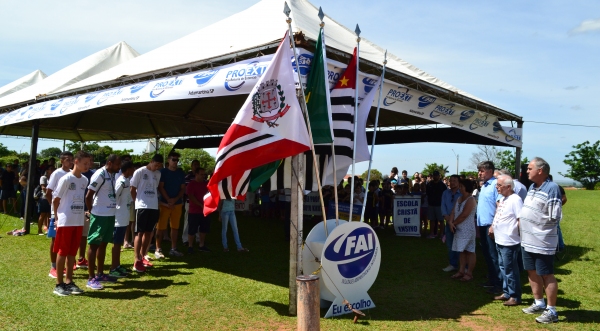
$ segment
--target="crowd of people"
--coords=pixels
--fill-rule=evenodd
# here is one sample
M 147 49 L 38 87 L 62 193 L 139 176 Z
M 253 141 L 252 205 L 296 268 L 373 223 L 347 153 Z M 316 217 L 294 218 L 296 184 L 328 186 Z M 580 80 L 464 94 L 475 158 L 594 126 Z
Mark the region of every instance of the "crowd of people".
M 366 191 L 365 221 L 376 229 L 386 228 L 391 222 L 393 197 L 397 196 L 421 195 L 421 236 L 432 239 L 439 238 L 447 244 L 449 265 L 441 270 L 446 272 L 453 272 L 451 278 L 464 282 L 472 281 L 476 263 L 476 247 L 477 237 L 486 266 L 486 282 L 480 285 L 496 300 L 502 301 L 505 306 L 517 306 L 521 304 L 522 294 L 520 278 L 520 272 L 526 270 L 534 297 L 532 305 L 521 310 L 527 314 L 539 314 L 535 321 L 542 323 L 551 323 L 559 321 L 556 306 L 558 287 L 554 274 L 554 261 L 555 253 L 565 248 L 559 223 L 562 218 L 562 207 L 567 201 L 565 190 L 552 181 L 549 164 L 537 156 L 528 165 L 524 164 L 520 179 L 514 179 L 508 170 L 495 168 L 493 162 L 487 161 L 478 164 L 478 179 L 455 174 L 442 179 L 438 170 L 426 176 L 416 172 L 410 180 L 405 169 L 399 176 L 398 169 L 394 167 L 389 176 L 382 184 L 377 180 L 370 181 L 365 191 L 359 178 L 353 178 L 343 190 L 356 183 L 354 203 L 361 204 Z M 547 303 L 543 298 L 546 293 Z
M 210 219 L 203 214 L 203 200 L 207 190 L 206 170 L 201 168 L 198 160 L 192 161 L 191 171 L 186 174 L 178 165 L 180 155 L 172 151 L 165 161 L 162 155 L 154 155 L 148 164 L 134 164 L 129 155 L 110 155 L 99 169 L 93 169 L 93 157 L 88 153 L 80 151 L 75 154 L 66 151 L 60 154 L 58 168 L 54 168 L 56 160 L 51 159 L 38 165 L 35 176 L 28 176 L 27 171 L 14 167 L 18 162 L 7 165 L 0 176 L 3 201 L 11 199 L 11 205 L 16 206 L 17 191 L 21 191 L 21 197 L 26 195 L 26 180 L 33 180 L 35 185 L 34 195 L 39 216 L 38 223 L 38 234 L 47 236 L 50 240 L 50 258 L 51 264 L 49 276 L 57 280 L 53 293 L 63 296 L 80 294 L 84 291 L 73 282 L 73 270 L 87 268 L 88 276 L 86 287 L 92 290 L 102 290 L 104 282 L 116 282 L 118 278 L 127 277 L 132 271 L 142 273 L 153 266 L 151 260 L 164 259 L 163 240 L 171 241 L 169 256 L 176 258 L 184 255 L 176 249 L 182 215 L 184 220 L 182 240 L 189 254 L 211 251 L 206 244 L 206 236 L 210 231 Z M 241 243 L 238 232 L 233 199 L 221 199 L 218 210 L 224 251 L 228 253 L 227 232 L 231 225 L 237 252 L 249 252 Z M 121 253 L 122 249 L 134 249 L 133 269 L 129 270 L 121 265 Z M 108 244 L 112 244 L 112 259 L 109 270 L 105 270 L 105 261 Z M 5 203 L 2 211 L 8 212 Z

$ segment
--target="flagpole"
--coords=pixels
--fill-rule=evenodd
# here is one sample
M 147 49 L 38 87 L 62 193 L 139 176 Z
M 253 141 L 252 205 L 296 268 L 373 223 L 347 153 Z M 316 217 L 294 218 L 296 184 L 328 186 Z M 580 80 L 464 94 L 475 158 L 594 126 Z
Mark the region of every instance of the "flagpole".
M 340 225 L 339 224 L 339 212 L 338 199 L 337 178 L 335 150 L 334 137 L 332 137 L 333 139 L 331 143 L 332 158 L 333 166 L 333 180 L 335 211 L 335 216 L 336 226 Z M 321 39 L 323 42 L 323 51 L 325 54 L 325 47 L 324 28 L 325 24 L 323 20 L 324 14 L 321 7 L 319 7 L 319 11 L 318 15 L 321 21 L 320 26 Z M 326 220 L 327 215 L 323 215 L 323 219 Z M 327 57 L 325 55 L 324 59 Z M 327 65 L 325 61 L 325 66 Z
M 369 185 L 370 179 L 370 174 L 372 163 L 376 138 L 376 134 L 378 125 L 378 121 L 380 110 L 380 106 L 382 95 L 382 91 L 385 74 L 385 72 L 387 61 L 387 49 L 384 56 L 382 75 L 381 75 L 379 87 L 379 94 L 375 120 L 374 127 L 369 163 L 367 174 L 367 185 Z M 361 222 L 364 222 L 364 215 L 366 206 L 367 196 L 368 193 L 364 196 L 363 205 L 361 216 Z
M 352 169 L 352 182 L 350 198 L 349 222 L 353 221 L 352 220 L 353 209 L 354 199 L 354 191 L 356 184 L 355 177 L 356 149 L 357 120 L 358 102 L 358 81 L 359 77 L 358 75 L 359 71 L 360 53 L 360 30 L 358 24 L 356 26 L 355 32 L 357 36 L 357 46 L 356 65 L 355 88 L 355 94 L 354 117 L 354 131 L 353 146 Z
M 292 44 L 295 62 L 297 66 L 297 72 L 300 88 L 302 101 L 300 103 L 307 127 L 310 139 L 310 143 L 311 151 L 313 158 L 313 166 L 315 170 L 321 206 L 326 238 L 328 235 L 328 231 L 326 221 L 326 215 L 323 196 L 320 176 L 319 171 L 316 160 L 316 156 L 311 127 L 310 121 L 307 113 L 306 98 L 304 93 L 304 89 L 302 85 L 301 74 L 300 74 L 298 57 L 297 55 L 295 43 L 293 39 L 293 33 L 291 24 L 292 20 L 289 16 L 291 11 L 286 1 L 285 3 L 284 12 L 287 17 L 286 21 L 288 24 L 289 36 L 291 44 Z

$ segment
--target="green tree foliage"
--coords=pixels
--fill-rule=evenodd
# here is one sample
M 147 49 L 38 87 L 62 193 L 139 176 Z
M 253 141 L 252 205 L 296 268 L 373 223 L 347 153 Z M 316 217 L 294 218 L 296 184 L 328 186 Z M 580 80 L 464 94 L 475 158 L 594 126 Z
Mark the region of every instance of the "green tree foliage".
M 583 143 L 573 146 L 575 150 L 566 155 L 563 162 L 570 167 L 565 174 L 559 173 L 563 176 L 581 182 L 586 189 L 593 190 L 596 184 L 600 182 L 600 140 L 592 144 L 588 141 L 583 142 Z
M 382 181 L 383 177 L 382 173 L 376 169 L 371 169 L 370 176 L 370 180 L 378 180 Z M 362 179 L 366 181 L 367 179 L 368 171 L 365 171 L 361 176 Z
M 435 171 L 439 171 L 442 178 L 443 177 L 444 177 L 447 172 L 448 174 L 448 166 L 444 166 L 443 164 L 432 163 L 430 164 L 425 164 L 425 165 L 424 169 L 420 172 L 424 175 L 427 176 Z
M 510 171 L 514 176 L 515 170 L 515 163 L 516 157 L 512 150 L 504 150 L 497 153 L 497 164 L 494 165 L 498 169 L 506 169 Z M 526 157 L 521 160 L 521 164 L 527 164 L 530 162 L 527 157 Z
M 17 152 L 8 149 L 8 147 L 4 146 L 1 142 L 0 145 L 0 157 L 10 156 L 11 155 L 15 155 L 16 153 Z
M 60 148 L 56 147 L 51 147 L 43 150 L 39 153 L 39 157 L 43 159 L 54 157 L 54 158 L 58 158 L 62 152 L 62 151 Z

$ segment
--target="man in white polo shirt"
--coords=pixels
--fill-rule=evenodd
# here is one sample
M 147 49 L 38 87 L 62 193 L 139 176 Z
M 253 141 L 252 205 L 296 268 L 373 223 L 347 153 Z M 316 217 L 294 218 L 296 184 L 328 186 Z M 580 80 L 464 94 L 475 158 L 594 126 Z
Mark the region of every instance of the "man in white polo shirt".
M 494 238 L 498 253 L 498 260 L 502 284 L 502 293 L 493 299 L 503 301 L 505 306 L 515 306 L 521 304 L 521 288 L 519 270 L 518 257 L 520 250 L 520 243 L 519 224 L 518 217 L 521 211 L 523 203 L 520 197 L 514 191 L 514 183 L 512 177 L 508 175 L 500 175 L 497 179 L 496 189 L 500 195 L 496 212 L 492 225 L 489 229 L 489 234 Z

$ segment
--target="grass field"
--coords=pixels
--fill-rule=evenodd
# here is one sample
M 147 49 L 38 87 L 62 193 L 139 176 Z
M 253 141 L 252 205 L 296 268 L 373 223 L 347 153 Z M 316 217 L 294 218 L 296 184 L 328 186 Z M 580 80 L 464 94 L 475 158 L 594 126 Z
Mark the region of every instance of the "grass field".
M 135 275 L 108 286 L 102 291 L 88 291 L 82 296 L 59 297 L 52 294 L 54 280 L 48 277 L 49 265 L 49 240 L 42 236 L 32 235 L 21 237 L 6 236 L 6 231 L 22 226 L 17 218 L 0 215 L 0 330 L 98 330 L 292 330 L 296 328 L 296 318 L 288 316 L 288 243 L 284 241 L 283 227 L 279 221 L 237 216 L 242 244 L 250 249 L 250 253 L 222 252 L 220 241 L 220 223 L 214 219 L 208 241 L 213 252 L 160 261 L 144 275 Z M 350 315 L 332 319 L 321 319 L 321 329 L 326 330 L 499 330 L 536 329 L 587 330 L 600 329 L 600 191 L 568 191 L 569 202 L 564 209 L 563 231 L 568 248 L 556 266 L 559 289 L 558 308 L 561 322 L 553 325 L 535 325 L 534 316 L 523 314 L 520 310 L 523 306 L 509 308 L 493 301 L 478 284 L 483 281 L 484 263 L 480 253 L 475 271 L 476 281 L 467 283 L 453 281 L 440 269 L 447 265 L 445 244 L 438 240 L 396 237 L 391 230 L 379 234 L 382 250 L 381 272 L 369 293 L 378 308 L 364 311 L 367 316 L 354 326 Z M 532 300 L 530 285 L 523 276 L 524 304 L 529 305 Z M 80 270 L 75 272 L 75 282 L 84 289 L 87 272 Z M 131 267 L 132 251 L 125 251 L 122 260 L 127 267 Z M 305 222 L 305 234 L 313 224 Z M 230 234 L 230 249 L 235 247 Z M 34 224 L 32 233 L 38 231 Z

